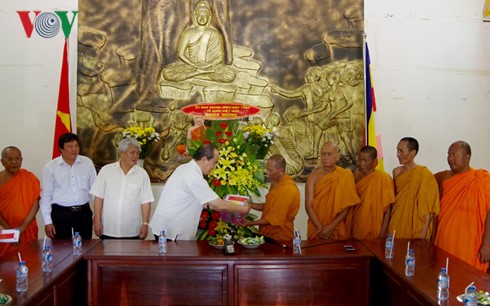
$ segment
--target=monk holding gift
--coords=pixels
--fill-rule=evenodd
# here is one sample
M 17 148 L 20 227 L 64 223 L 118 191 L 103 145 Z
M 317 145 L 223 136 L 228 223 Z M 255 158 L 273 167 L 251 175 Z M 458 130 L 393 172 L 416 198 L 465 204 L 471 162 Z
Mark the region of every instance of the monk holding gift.
M 262 215 L 259 220 L 251 221 L 245 221 L 244 226 L 248 226 L 259 225 L 259 234 L 278 240 L 292 240 L 294 233 L 294 221 L 300 206 L 300 193 L 298 188 L 292 177 L 286 174 L 286 160 L 282 155 L 277 154 L 270 157 L 266 163 L 267 174 L 271 180 L 271 184 L 270 189 L 266 197 L 265 203 L 254 203 L 250 206 L 256 210 L 262 211 Z
M 0 172 L 0 227 L 7 229 L 19 228 L 20 234 L 19 243 L 23 244 L 27 242 L 38 238 L 38 228 L 35 216 L 39 209 L 40 185 L 39 181 L 35 175 L 25 169 L 21 169 L 22 163 L 22 155 L 20 150 L 15 147 L 11 146 L 2 150 L 1 155 L 1 162 L 5 169 Z M 0 244 L 0 255 L 5 253 L 14 249 L 14 245 L 9 243 Z

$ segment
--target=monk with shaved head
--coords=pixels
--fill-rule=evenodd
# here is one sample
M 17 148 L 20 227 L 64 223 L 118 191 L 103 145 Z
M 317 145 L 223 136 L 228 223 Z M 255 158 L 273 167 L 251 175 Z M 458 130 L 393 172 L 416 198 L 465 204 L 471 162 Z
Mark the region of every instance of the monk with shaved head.
M 366 146 L 361 149 L 358 158 L 358 169 L 354 172 L 354 176 L 356 184 L 357 191 L 362 203 L 354 208 L 352 227 L 353 238 L 360 239 L 372 239 L 381 238 L 386 235 L 392 205 L 395 199 L 393 182 L 391 177 L 388 173 L 376 169 L 378 163 L 376 147 Z
M 353 175 L 351 171 L 341 168 L 336 165 L 339 160 L 341 155 L 338 146 L 332 142 L 327 142 L 322 146 L 321 153 L 321 167 L 315 170 L 308 176 L 305 187 L 306 197 L 305 205 L 307 213 L 309 217 L 307 234 L 308 240 L 324 239 L 343 240 L 351 237 L 351 225 L 347 217 L 352 207 L 359 204 L 360 200 L 357 194 Z
M 267 174 L 271 181 L 270 189 L 265 198 L 265 203 L 252 203 L 252 208 L 259 211 L 263 211 L 260 219 L 253 221 L 246 221 L 244 225 L 247 226 L 259 225 L 259 234 L 278 240 L 292 240 L 294 232 L 294 221 L 300 206 L 300 193 L 298 188 L 292 177 L 286 174 L 286 160 L 282 155 L 278 154 L 269 157 L 266 166 Z
M 39 209 L 40 185 L 39 181 L 35 175 L 28 171 L 22 168 L 22 153 L 17 147 L 9 146 L 1 151 L 1 162 L 4 168 L 0 173 L 0 226 L 6 229 L 12 229 L 17 228 L 20 232 L 19 244 L 23 244 L 27 242 L 38 238 L 38 228 L 35 217 L 36 214 Z M 16 245 L 5 243 L 0 245 L 0 255 L 14 249 Z
M 396 230 L 396 237 L 401 238 L 413 239 L 420 238 L 430 240 L 433 238 L 434 222 L 439 211 L 439 195 L 437 183 L 432 173 L 427 167 L 416 164 L 415 157 L 419 150 L 419 143 L 415 138 L 409 137 L 404 137 L 399 142 L 397 146 L 397 156 L 401 166 L 397 167 L 393 170 L 393 176 L 395 188 L 395 202 L 393 205 L 388 230 L 391 233 Z
M 470 167 L 471 149 L 465 141 L 456 141 L 449 147 L 447 160 L 451 170 L 441 171 L 435 175 L 440 188 L 441 200 L 441 209 L 438 220 L 438 226 L 435 244 L 455 256 L 483 271 L 487 270 L 490 259 L 490 175 L 487 171 L 482 169 L 476 170 Z

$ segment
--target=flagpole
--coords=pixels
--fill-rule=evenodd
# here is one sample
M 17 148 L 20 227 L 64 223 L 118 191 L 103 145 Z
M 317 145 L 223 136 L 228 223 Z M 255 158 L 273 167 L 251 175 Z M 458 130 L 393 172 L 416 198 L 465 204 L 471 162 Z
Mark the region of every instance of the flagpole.
M 57 143 L 60 136 L 64 134 L 72 131 L 71 120 L 70 104 L 69 99 L 69 74 L 68 51 L 68 38 L 65 38 L 64 43 L 60 76 L 60 77 L 57 108 L 56 112 L 54 134 L 53 145 L 52 158 L 59 157 L 60 153 Z
M 367 85 L 366 80 L 367 82 L 366 65 L 366 39 L 367 35 L 364 31 L 362 35 L 363 39 L 363 44 L 362 48 L 363 52 L 363 60 L 364 66 L 363 64 L 364 84 L 364 128 L 365 126 L 364 133 L 364 146 L 369 144 L 368 143 L 368 131 L 367 110 Z

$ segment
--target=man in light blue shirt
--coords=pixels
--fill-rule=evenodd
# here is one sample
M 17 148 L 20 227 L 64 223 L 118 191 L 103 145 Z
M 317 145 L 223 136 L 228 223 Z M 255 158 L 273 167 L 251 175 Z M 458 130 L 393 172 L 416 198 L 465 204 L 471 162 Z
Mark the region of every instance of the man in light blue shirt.
M 45 232 L 48 237 L 54 239 L 70 239 L 72 236 L 72 231 L 79 232 L 83 239 L 91 239 L 92 235 L 92 211 L 89 205 L 90 196 L 89 191 L 95 180 L 96 176 L 96 172 L 93 163 L 89 158 L 79 155 L 80 149 L 78 136 L 72 133 L 66 133 L 59 137 L 58 145 L 62 155 L 47 163 L 44 168 L 43 173 L 40 207 L 45 225 Z

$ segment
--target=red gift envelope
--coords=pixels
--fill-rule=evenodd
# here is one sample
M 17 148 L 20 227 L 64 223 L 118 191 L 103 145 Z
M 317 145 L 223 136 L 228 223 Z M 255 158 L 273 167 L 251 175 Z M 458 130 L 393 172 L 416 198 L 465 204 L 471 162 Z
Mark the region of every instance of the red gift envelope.
M 8 230 L 4 230 L 0 231 L 0 243 L 8 243 L 17 242 L 19 241 L 20 231 L 17 229 L 6 229 Z
M 228 194 L 224 199 L 232 202 L 238 205 L 243 206 L 248 203 L 249 197 L 240 195 L 232 195 Z
M 0 239 L 10 239 L 14 238 L 14 234 L 12 233 L 8 234 L 0 234 Z

